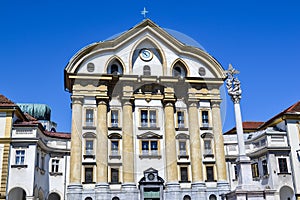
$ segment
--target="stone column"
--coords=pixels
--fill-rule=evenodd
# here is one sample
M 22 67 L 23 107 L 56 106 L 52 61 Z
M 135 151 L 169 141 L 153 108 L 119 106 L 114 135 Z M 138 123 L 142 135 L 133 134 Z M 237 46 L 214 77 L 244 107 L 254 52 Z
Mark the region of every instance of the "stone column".
M 165 118 L 164 116 L 165 122 L 165 142 L 166 168 L 166 172 L 167 186 L 171 186 L 169 187 L 176 186 L 177 188 L 178 182 L 178 177 L 176 147 L 175 131 L 174 112 L 174 104 L 176 100 L 174 97 L 174 89 L 170 87 L 166 87 L 165 90 L 164 103 L 164 112 Z
M 221 181 L 227 181 L 226 166 L 225 156 L 224 147 L 224 141 L 222 133 L 222 123 L 220 110 L 220 106 L 221 100 L 213 100 L 211 101 L 212 105 L 212 118 L 213 128 L 214 140 L 215 152 L 216 162 L 217 174 L 218 182 Z
M 97 178 L 97 186 L 95 187 L 108 187 L 108 144 L 107 129 L 108 131 L 107 124 L 107 98 L 100 97 L 96 97 L 97 101 L 97 129 L 96 127 L 97 135 L 96 152 Z
M 200 133 L 198 123 L 199 118 L 198 117 L 198 110 L 197 101 L 189 101 L 189 105 L 188 109 L 189 115 L 189 123 L 190 143 L 190 154 L 191 158 L 192 178 L 192 183 L 195 184 L 199 183 L 203 183 L 203 175 L 202 156 L 201 152 Z
M 132 102 L 132 98 L 133 88 L 130 86 L 124 86 L 123 89 L 123 98 L 122 96 L 123 104 L 123 120 L 122 124 L 123 124 L 122 130 L 123 130 L 122 136 L 123 146 L 122 152 L 123 168 L 123 187 L 127 188 L 131 188 L 136 187 L 135 183 L 134 174 L 134 148 L 133 127 L 133 123 Z
M 70 185 L 81 185 L 81 175 L 82 169 L 81 171 L 82 165 L 82 133 L 82 106 L 84 97 L 82 96 L 73 96 L 71 97 L 72 101 L 72 128 L 71 133 L 72 135 L 71 140 L 71 144 L 70 171 Z
M 178 172 L 177 168 L 176 143 L 175 134 L 174 113 L 174 102 L 165 102 L 165 110 L 164 108 L 165 114 L 165 143 L 166 161 L 167 181 L 167 183 L 172 183 L 177 182 L 178 184 Z

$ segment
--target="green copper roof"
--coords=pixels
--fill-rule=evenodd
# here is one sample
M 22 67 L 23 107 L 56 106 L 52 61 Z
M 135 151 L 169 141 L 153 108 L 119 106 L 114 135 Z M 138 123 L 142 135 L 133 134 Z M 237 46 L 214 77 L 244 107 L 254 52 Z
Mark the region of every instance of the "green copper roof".
M 21 112 L 27 113 L 32 116 L 38 120 L 48 120 L 50 121 L 51 114 L 51 110 L 49 106 L 45 104 L 31 104 L 21 103 L 17 103 L 17 104 L 20 108 L 23 111 Z

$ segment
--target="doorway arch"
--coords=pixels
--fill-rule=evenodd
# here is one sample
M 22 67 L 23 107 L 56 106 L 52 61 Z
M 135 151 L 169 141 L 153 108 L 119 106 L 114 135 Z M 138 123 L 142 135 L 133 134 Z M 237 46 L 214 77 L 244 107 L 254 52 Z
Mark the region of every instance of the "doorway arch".
M 295 200 L 294 196 L 294 192 L 293 189 L 287 186 L 283 186 L 280 190 L 280 200 Z
M 8 195 L 8 200 L 26 200 L 26 193 L 24 189 L 19 187 L 18 187 L 11 189 Z

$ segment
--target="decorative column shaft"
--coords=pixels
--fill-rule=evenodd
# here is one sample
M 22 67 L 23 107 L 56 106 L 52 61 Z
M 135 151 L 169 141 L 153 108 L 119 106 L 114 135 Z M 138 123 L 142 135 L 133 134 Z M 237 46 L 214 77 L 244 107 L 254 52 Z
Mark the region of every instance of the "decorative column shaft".
M 236 127 L 238 143 L 239 154 L 237 159 L 238 175 L 238 188 L 249 189 L 250 184 L 251 185 L 255 185 L 253 183 L 251 171 L 251 166 L 250 157 L 246 156 L 243 130 L 241 112 L 240 105 L 241 95 L 242 91 L 240 87 L 240 82 L 237 77 L 234 76 L 239 73 L 239 72 L 230 65 L 229 64 L 229 69 L 226 71 L 227 75 L 226 85 L 228 93 L 231 97 L 232 100 L 234 104 L 235 117 L 236 123 Z
M 134 183 L 134 152 L 133 133 L 133 123 L 132 110 L 132 106 L 131 102 L 124 102 L 123 105 L 123 140 L 123 175 L 124 183 Z
M 107 126 L 107 99 L 99 98 L 95 97 L 97 98 L 97 130 L 96 128 L 97 134 L 97 145 L 96 149 L 97 149 L 96 155 L 97 175 L 97 184 L 104 185 L 102 184 L 107 185 L 108 181 L 108 147 Z
M 216 163 L 217 171 L 218 181 L 225 181 L 227 180 L 226 167 L 225 155 L 224 148 L 224 141 L 222 133 L 222 126 L 221 122 L 222 122 L 221 118 L 220 107 L 221 100 L 213 100 L 211 101 L 212 105 L 212 117 L 213 129 L 215 149 Z
M 170 183 L 178 182 L 178 172 L 177 168 L 176 145 L 175 133 L 174 114 L 174 103 L 172 102 L 167 102 L 166 101 L 164 110 L 165 118 L 165 144 L 166 164 L 167 178 L 167 182 Z
M 71 140 L 71 144 L 70 171 L 70 184 L 81 184 L 81 178 L 82 158 L 82 139 L 81 141 L 82 135 L 82 112 L 83 96 L 73 96 L 71 97 L 72 101 L 72 126 L 71 133 L 72 135 Z
M 135 184 L 134 173 L 134 148 L 133 127 L 133 121 L 132 104 L 132 100 L 133 88 L 130 86 L 124 86 L 123 89 L 123 98 L 122 96 L 123 104 L 123 129 L 122 127 L 123 132 L 122 134 L 123 148 L 122 152 L 123 158 L 122 156 L 123 164 L 123 183 L 124 187 L 130 187 L 134 185 Z
M 174 89 L 170 87 L 168 87 L 164 89 L 164 97 L 163 104 L 164 102 L 165 130 L 165 144 L 166 166 L 166 175 L 167 183 L 171 184 L 178 183 L 178 175 L 177 164 L 176 145 L 175 132 L 174 111 L 174 104 L 176 100 L 174 97 Z
M 203 182 L 203 175 L 202 156 L 201 152 L 200 133 L 198 123 L 198 113 L 197 102 L 189 102 L 189 106 L 188 110 L 189 114 L 189 122 L 190 142 L 190 154 L 191 158 L 192 176 L 192 182 L 194 183 Z

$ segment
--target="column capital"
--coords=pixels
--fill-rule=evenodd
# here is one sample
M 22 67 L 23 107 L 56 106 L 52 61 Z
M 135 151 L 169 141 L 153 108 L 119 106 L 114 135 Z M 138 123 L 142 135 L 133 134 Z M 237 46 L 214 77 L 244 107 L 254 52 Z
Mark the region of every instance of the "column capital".
M 220 108 L 220 103 L 221 105 L 222 101 L 221 99 L 213 99 L 212 101 L 211 99 L 211 104 L 213 105 L 210 105 L 214 108 Z
M 96 99 L 97 105 L 107 105 L 109 101 L 109 97 L 107 95 L 106 97 L 102 96 L 96 96 Z
M 199 101 L 194 99 L 188 99 L 188 101 L 187 102 L 189 107 L 198 107 L 198 105 Z
M 72 104 L 78 104 L 82 105 L 83 104 L 84 96 L 82 95 L 73 95 L 71 96 Z
M 165 108 L 166 107 L 174 107 L 175 105 L 176 99 L 163 99 L 162 102 Z

